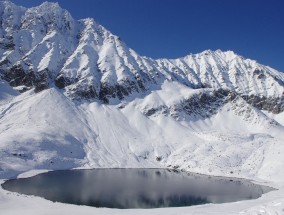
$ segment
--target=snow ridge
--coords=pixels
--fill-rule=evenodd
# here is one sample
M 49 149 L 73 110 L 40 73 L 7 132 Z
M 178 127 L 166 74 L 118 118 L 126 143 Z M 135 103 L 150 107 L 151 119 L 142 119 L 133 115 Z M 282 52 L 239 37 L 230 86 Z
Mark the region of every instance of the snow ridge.
M 131 49 L 119 38 L 97 23 L 92 19 L 86 19 L 77 21 L 73 19 L 69 12 L 63 9 L 56 3 L 46 2 L 39 6 L 27 9 L 17 6 L 10 2 L 0 2 L 1 19 L 0 36 L 0 66 L 2 78 L 7 81 L 14 87 L 18 87 L 23 91 L 34 88 L 36 92 L 55 86 L 63 90 L 71 99 L 97 99 L 107 103 L 116 103 L 132 95 L 150 92 L 154 89 L 159 88 L 165 80 L 176 81 L 194 89 L 206 88 L 219 89 L 227 89 L 241 96 L 255 107 L 277 113 L 283 111 L 284 75 L 269 67 L 258 64 L 255 60 L 246 59 L 230 51 L 223 52 L 219 50 L 214 51 L 208 50 L 198 54 L 193 54 L 177 59 L 160 59 L 156 60 L 141 56 Z

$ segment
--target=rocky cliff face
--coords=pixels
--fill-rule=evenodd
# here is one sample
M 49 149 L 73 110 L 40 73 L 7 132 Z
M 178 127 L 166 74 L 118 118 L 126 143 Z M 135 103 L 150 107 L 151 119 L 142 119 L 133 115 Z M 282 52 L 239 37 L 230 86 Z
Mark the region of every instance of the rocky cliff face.
M 100 100 L 105 103 L 119 103 L 123 100 L 140 95 L 147 95 L 152 91 L 160 88 L 164 81 L 177 82 L 193 89 L 209 89 L 214 92 L 210 97 L 206 94 L 188 104 L 198 103 L 196 107 L 203 105 L 203 97 L 205 102 L 215 101 L 219 97 L 213 98 L 221 92 L 240 97 L 253 106 L 259 109 L 279 113 L 284 110 L 284 75 L 269 67 L 258 64 L 255 60 L 246 59 L 230 51 L 225 52 L 219 51 L 205 51 L 199 54 L 193 54 L 177 59 L 162 59 L 156 60 L 138 55 L 116 36 L 97 23 L 92 19 L 74 20 L 68 12 L 55 3 L 44 3 L 40 6 L 29 9 L 17 6 L 8 1 L 0 2 L 0 71 L 1 77 L 17 90 L 21 92 L 34 88 L 36 93 L 51 87 L 62 89 L 67 96 L 73 99 L 93 99 Z

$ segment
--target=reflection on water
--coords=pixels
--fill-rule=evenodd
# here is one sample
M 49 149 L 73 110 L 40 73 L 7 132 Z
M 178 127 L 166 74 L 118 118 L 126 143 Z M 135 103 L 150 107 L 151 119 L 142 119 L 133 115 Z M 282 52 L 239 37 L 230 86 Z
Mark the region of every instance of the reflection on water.
M 241 200 L 254 199 L 271 190 L 270 188 L 254 184 L 246 180 L 220 178 L 174 171 L 157 169 L 95 169 L 93 170 L 77 170 L 55 171 L 41 174 L 30 178 L 10 180 L 4 183 L 2 187 L 7 190 L 29 195 L 40 196 L 52 201 L 81 205 L 85 205 L 97 207 L 120 208 L 142 208 L 175 207 L 195 205 L 209 203 L 220 203 L 237 201 Z

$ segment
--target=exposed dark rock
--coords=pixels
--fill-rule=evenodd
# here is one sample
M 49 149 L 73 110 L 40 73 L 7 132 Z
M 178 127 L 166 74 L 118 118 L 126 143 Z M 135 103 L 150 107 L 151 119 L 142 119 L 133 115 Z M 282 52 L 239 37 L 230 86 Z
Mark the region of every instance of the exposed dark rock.
M 156 159 L 156 161 L 161 161 L 162 159 L 162 157 L 157 156 Z
M 91 99 L 98 98 L 98 93 L 97 95 L 95 88 L 94 90 L 93 86 L 88 86 L 86 90 L 75 89 L 74 92 L 75 93 L 71 96 L 75 99 L 79 99 L 77 98 L 82 99 L 80 98 L 87 99 Z
M 177 114 L 177 116 L 179 112 L 183 110 L 186 114 L 191 115 L 197 115 L 205 118 L 213 115 L 216 114 L 218 109 L 228 102 L 233 100 L 236 96 L 235 94 L 227 90 L 219 89 L 219 90 L 197 94 L 184 101 L 178 106 L 174 107 L 172 112 L 174 112 L 173 115 Z
M 99 95 L 99 99 L 103 101 L 104 103 L 108 103 L 109 101 L 109 96 L 112 96 L 114 92 L 114 91 L 113 87 L 108 87 L 107 84 L 102 84 L 100 88 Z
M 255 107 L 261 110 L 265 110 L 276 114 L 284 111 L 284 96 L 280 97 L 281 98 L 273 97 L 262 97 L 254 95 L 246 96 L 248 95 L 242 95 L 242 98 L 250 104 Z
M 254 77 L 255 75 L 257 79 L 264 79 L 266 77 L 263 71 L 259 70 L 256 69 L 253 73 Z
M 70 85 L 71 84 L 73 83 L 68 79 L 62 75 L 59 75 L 55 80 L 55 84 L 59 89 L 63 89 L 65 87 Z
M 127 80 L 125 80 L 121 82 L 121 83 L 114 86 L 110 86 L 106 83 L 101 84 L 99 94 L 99 99 L 103 101 L 104 103 L 108 103 L 110 98 L 117 98 L 120 100 L 121 100 L 126 96 L 130 95 L 131 93 L 144 91 L 146 89 L 141 81 L 136 82 Z
M 147 117 L 157 114 L 169 115 L 178 120 L 180 117 L 184 117 L 184 115 L 195 116 L 206 118 L 216 114 L 218 109 L 230 101 L 234 100 L 237 95 L 227 90 L 220 89 L 216 91 L 206 92 L 202 92 L 198 94 L 194 95 L 187 99 L 182 101 L 175 105 L 168 107 L 164 105 L 154 108 L 147 109 L 147 106 L 143 112 Z
M 0 48 L 6 50 L 14 50 L 15 48 L 15 44 L 11 41 L 12 42 L 4 43 L 0 42 Z
M 9 69 L 3 72 L 3 74 L 2 78 L 7 81 L 10 85 L 14 87 L 21 86 L 25 86 L 29 87 L 32 86 L 35 80 L 35 76 L 33 72 L 30 72 L 26 73 L 22 67 L 21 65 L 14 65 Z
M 10 85 L 14 87 L 23 86 L 20 91 L 23 92 L 31 88 L 32 87 L 34 87 L 36 93 L 46 89 L 50 86 L 49 85 L 48 83 L 50 78 L 49 72 L 47 69 L 37 74 L 33 73 L 35 72 L 31 70 L 29 71 L 25 71 L 21 65 L 17 64 L 6 70 L 2 71 L 2 78 L 7 81 Z
M 212 86 L 208 83 L 201 83 L 200 88 L 212 88 Z
M 142 88 L 142 91 L 145 91 L 146 89 L 142 81 L 141 80 L 137 80 L 138 85 L 141 90 Z
M 35 79 L 34 78 L 34 83 L 33 83 L 35 88 L 35 92 L 37 93 L 49 88 L 49 81 L 51 78 L 51 74 L 49 70 L 47 69 L 40 71 L 39 74 L 38 73 Z
M 157 113 L 165 115 L 168 115 L 169 113 L 170 112 L 168 107 L 164 105 L 161 105 L 161 106 L 154 108 L 147 109 L 147 108 L 145 109 L 143 113 L 144 113 L 144 115 L 148 116 L 148 117 L 153 115 Z
M 47 82 L 45 81 L 41 82 L 36 82 L 35 85 L 35 91 L 34 89 L 35 93 L 37 93 L 49 88 L 49 86 Z
M 15 49 L 15 45 L 13 36 L 12 35 L 8 35 L 5 37 L 1 38 L 0 43 L 0 48 L 6 50 L 10 50 L 10 51 Z

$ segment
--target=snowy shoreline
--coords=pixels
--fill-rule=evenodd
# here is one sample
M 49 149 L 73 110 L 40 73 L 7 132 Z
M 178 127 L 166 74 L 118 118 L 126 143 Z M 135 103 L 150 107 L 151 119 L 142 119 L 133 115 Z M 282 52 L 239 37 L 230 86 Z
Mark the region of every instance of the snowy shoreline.
M 17 214 L 62 214 L 62 213 L 75 214 L 81 213 L 86 214 L 124 214 L 163 214 L 167 215 L 174 214 L 246 214 L 250 215 L 265 214 L 284 214 L 284 188 L 283 183 L 278 184 L 278 183 L 259 180 L 251 180 L 253 183 L 271 187 L 278 189 L 262 195 L 259 199 L 247 200 L 237 202 L 217 204 L 209 204 L 186 207 L 166 208 L 144 209 L 119 209 L 97 208 L 85 206 L 74 205 L 50 201 L 40 197 L 24 195 L 4 190 L 1 185 L 0 192 L 0 210 L 8 214 L 14 215 Z M 31 170 L 18 175 L 17 178 L 25 178 L 30 177 L 53 170 Z M 0 184 L 4 183 L 5 179 L 1 179 Z M 216 176 L 220 178 L 225 176 Z

